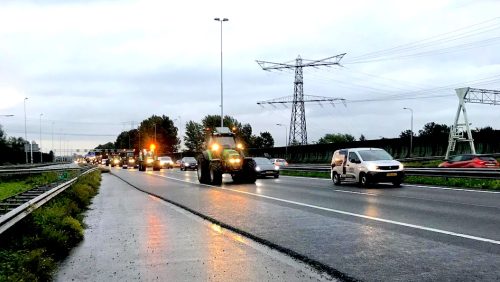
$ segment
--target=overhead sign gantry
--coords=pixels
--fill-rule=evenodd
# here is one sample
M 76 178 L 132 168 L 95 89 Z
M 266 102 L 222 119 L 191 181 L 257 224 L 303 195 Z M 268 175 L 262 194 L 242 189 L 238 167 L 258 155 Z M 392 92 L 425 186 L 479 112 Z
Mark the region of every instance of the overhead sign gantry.
M 448 146 L 445 157 L 448 160 L 450 152 L 455 150 L 456 144 L 458 142 L 468 142 L 471 150 L 472 155 L 476 153 L 470 127 L 470 125 L 465 106 L 465 103 L 474 103 L 494 105 L 500 105 L 500 91 L 496 90 L 479 89 L 467 87 L 468 88 L 462 88 L 456 89 L 456 93 L 459 99 L 459 103 L 455 118 L 454 123 L 450 129 L 450 133 L 449 137 Z M 463 113 L 463 122 L 460 122 L 460 117 Z

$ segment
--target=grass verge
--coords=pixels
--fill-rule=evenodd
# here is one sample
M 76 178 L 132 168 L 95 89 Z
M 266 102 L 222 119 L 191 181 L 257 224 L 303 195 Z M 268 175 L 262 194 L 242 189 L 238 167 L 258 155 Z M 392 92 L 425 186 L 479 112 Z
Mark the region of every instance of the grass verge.
M 412 184 L 421 184 L 432 185 L 467 188 L 477 189 L 500 190 L 500 180 L 492 179 L 480 179 L 458 178 L 432 177 L 418 176 L 406 176 L 403 183 Z M 302 171 L 285 170 L 281 170 L 280 175 L 297 176 L 307 177 L 322 178 L 330 178 L 330 172 Z
M 0 183 L 0 201 L 7 198 L 12 196 L 26 191 L 38 186 L 44 185 L 55 182 L 59 180 L 69 179 L 75 176 L 77 172 L 71 171 L 66 173 L 48 172 L 43 173 L 36 175 L 28 175 L 30 176 L 23 175 L 7 177 L 2 177 Z
M 7 231 L 0 235 L 0 281 L 50 281 L 57 261 L 65 257 L 74 246 L 83 239 L 83 213 L 91 201 L 92 197 L 97 194 L 101 179 L 101 173 L 97 171 L 80 178 L 76 183 L 52 200 L 32 213 Z

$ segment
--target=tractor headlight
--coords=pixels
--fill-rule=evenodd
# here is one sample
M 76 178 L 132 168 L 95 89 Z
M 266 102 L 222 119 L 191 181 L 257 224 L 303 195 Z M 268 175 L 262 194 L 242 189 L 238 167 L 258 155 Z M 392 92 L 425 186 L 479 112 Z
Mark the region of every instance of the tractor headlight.
M 153 163 L 154 160 L 150 158 L 149 159 L 148 158 L 146 162 L 148 163 L 146 164 L 149 164 Z
M 241 162 L 242 161 L 238 158 L 231 158 L 233 159 L 229 159 L 229 162 L 232 164 L 236 164 Z
M 212 144 L 212 148 L 211 146 L 212 151 L 218 151 L 220 147 L 217 143 Z
M 130 159 L 129 162 L 130 163 L 135 163 L 135 160 L 134 159 Z
M 119 162 L 119 160 L 115 159 L 114 162 L 114 164 L 118 164 Z
M 244 148 L 243 144 L 239 143 L 237 145 L 238 150 L 239 149 L 243 149 Z

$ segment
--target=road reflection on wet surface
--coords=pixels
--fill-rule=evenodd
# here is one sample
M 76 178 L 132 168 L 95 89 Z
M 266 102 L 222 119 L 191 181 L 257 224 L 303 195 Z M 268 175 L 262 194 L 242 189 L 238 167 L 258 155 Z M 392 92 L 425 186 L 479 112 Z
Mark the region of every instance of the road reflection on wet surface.
M 308 266 L 298 262 L 285 255 L 207 221 L 155 197 L 142 193 L 112 175 L 104 175 L 100 192 L 95 198 L 86 218 L 88 228 L 85 232 L 85 239 L 62 264 L 56 276 L 56 281 L 178 281 L 328 281 L 330 277 L 313 270 Z M 225 201 L 218 195 L 214 195 L 217 201 Z

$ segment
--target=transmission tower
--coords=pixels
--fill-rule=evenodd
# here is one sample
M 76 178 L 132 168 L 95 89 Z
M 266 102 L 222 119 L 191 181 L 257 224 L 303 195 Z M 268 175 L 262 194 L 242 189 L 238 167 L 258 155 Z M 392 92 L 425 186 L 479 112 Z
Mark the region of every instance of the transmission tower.
M 450 152 L 455 150 L 456 144 L 458 142 L 467 142 L 469 143 L 472 155 L 476 153 L 468 119 L 465 103 L 474 103 L 494 105 L 500 105 L 500 91 L 496 90 L 477 89 L 468 87 L 466 88 L 460 88 L 455 90 L 459 99 L 459 103 L 454 122 L 450 130 L 448 145 L 445 158 L 448 159 Z M 463 113 L 463 123 L 459 123 L 461 113 Z M 465 132 L 468 136 L 464 137 Z
M 276 63 L 256 60 L 262 69 L 267 71 L 289 69 L 294 69 L 295 71 L 294 92 L 293 97 L 284 97 L 256 103 L 260 105 L 267 104 L 272 104 L 279 103 L 283 104 L 292 103 L 292 110 L 290 124 L 290 129 L 288 139 L 288 144 L 298 144 L 307 145 L 307 136 L 305 112 L 305 102 L 329 102 L 333 105 L 335 101 L 345 101 L 344 99 L 338 98 L 332 98 L 317 96 L 308 96 L 307 100 L 304 99 L 303 84 L 303 67 L 317 67 L 324 66 L 328 67 L 334 65 L 339 65 L 339 62 L 345 54 L 345 53 L 319 60 L 304 60 L 299 56 L 295 59 L 295 64 L 283 63 Z

